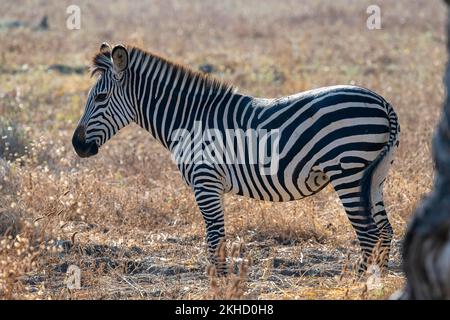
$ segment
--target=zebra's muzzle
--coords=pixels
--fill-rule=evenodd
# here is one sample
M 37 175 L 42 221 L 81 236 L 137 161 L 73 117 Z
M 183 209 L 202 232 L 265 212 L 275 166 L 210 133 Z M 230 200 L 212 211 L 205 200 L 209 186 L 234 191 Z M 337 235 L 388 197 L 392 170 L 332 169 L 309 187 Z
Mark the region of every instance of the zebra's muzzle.
M 85 133 L 85 129 L 83 126 L 79 126 L 75 131 L 72 140 L 72 144 L 78 156 L 84 158 L 92 156 L 97 154 L 98 152 L 98 147 L 96 143 L 94 141 L 89 143 L 86 143 Z

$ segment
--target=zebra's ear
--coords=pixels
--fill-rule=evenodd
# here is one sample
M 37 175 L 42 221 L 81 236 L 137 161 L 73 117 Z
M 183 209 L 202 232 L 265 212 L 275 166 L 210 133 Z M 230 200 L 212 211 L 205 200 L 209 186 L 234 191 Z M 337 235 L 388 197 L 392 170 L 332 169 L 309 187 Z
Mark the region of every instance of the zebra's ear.
M 114 70 L 117 74 L 119 74 L 128 68 L 128 52 L 126 48 L 122 45 L 116 45 L 112 50 L 112 58 Z
M 99 50 L 99 52 L 104 54 L 107 53 L 111 53 L 111 47 L 107 42 L 103 42 L 100 47 Z

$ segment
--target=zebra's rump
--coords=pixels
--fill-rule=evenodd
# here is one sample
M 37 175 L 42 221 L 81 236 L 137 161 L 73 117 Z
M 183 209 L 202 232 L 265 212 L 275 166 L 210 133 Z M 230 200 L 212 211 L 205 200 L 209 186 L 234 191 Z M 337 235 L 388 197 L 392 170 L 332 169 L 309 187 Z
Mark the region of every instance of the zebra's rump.
M 269 102 L 264 100 L 264 107 L 259 108 L 249 127 L 279 131 L 278 146 L 271 150 L 272 161 L 277 161 L 266 166 L 273 166 L 274 170 L 261 170 L 261 165 L 246 166 L 241 164 L 229 167 L 229 179 L 232 192 L 258 199 L 273 201 L 288 201 L 303 198 L 319 191 L 333 179 L 348 187 L 352 184 L 359 188 L 359 181 L 363 171 L 378 156 L 389 140 L 390 132 L 390 123 L 385 100 L 367 89 L 349 86 L 340 86 L 315 90 Z

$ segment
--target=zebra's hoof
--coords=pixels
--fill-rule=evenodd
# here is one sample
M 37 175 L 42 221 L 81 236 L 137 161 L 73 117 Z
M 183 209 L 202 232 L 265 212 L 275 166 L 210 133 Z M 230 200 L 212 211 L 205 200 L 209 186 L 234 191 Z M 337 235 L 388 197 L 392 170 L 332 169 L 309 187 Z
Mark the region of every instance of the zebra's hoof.
M 228 274 L 228 272 L 225 268 L 225 270 L 218 270 L 216 274 L 217 274 L 217 277 L 226 277 Z
M 207 274 L 211 277 L 226 277 L 228 274 L 228 266 L 225 264 L 219 264 L 221 265 L 215 264 L 210 264 L 207 268 Z

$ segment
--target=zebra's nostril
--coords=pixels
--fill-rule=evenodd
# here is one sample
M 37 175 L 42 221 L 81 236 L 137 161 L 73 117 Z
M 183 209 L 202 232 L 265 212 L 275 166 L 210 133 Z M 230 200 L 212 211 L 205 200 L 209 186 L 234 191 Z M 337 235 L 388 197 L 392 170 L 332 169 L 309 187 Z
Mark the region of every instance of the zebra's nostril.
M 73 138 L 79 140 L 85 140 L 86 131 L 84 126 L 81 125 L 77 127 L 74 133 Z
M 84 144 L 85 144 L 85 131 L 84 127 L 79 126 L 75 131 L 73 136 L 72 139 L 72 143 L 75 149 L 76 149 Z
M 87 143 L 86 142 L 85 128 L 83 126 L 79 126 L 75 131 L 73 136 L 72 139 L 72 144 L 78 156 L 83 157 L 88 157 L 97 154 L 98 150 L 98 146 L 95 142 Z

